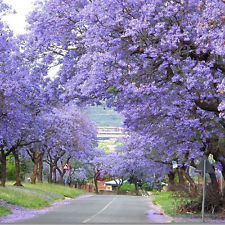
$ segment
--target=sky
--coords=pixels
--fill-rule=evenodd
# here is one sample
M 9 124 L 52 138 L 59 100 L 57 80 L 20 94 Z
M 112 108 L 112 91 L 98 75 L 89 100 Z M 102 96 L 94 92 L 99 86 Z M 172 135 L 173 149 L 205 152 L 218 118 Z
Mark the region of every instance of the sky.
M 35 2 L 35 0 L 5 0 L 5 2 L 12 6 L 13 9 L 16 10 L 17 13 L 15 14 L 11 14 L 6 16 L 5 19 L 10 27 L 15 33 L 20 34 L 25 33 L 25 28 L 26 24 L 25 19 L 26 21 L 26 15 L 32 10 L 33 6 L 33 2 Z

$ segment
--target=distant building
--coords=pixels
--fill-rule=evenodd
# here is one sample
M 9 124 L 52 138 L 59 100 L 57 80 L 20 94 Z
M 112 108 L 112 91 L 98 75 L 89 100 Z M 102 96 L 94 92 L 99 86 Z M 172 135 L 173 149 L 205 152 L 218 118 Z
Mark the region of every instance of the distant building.
M 98 132 L 97 136 L 98 140 L 118 140 L 120 138 L 125 136 L 124 131 L 123 133 L 123 128 L 119 127 L 97 127 L 97 132 Z

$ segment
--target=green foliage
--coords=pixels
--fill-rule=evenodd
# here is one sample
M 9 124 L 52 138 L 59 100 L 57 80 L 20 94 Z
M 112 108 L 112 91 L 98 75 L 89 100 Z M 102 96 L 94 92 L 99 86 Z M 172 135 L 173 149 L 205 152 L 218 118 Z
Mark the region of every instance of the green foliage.
M 8 208 L 1 206 L 0 207 L 0 217 L 4 216 L 8 214 L 11 214 L 12 213 Z
M 151 186 L 147 183 L 143 183 L 142 185 L 142 189 L 146 191 L 153 191 L 153 187 Z
M 119 142 L 115 140 L 109 140 L 105 141 L 99 141 L 98 144 L 99 149 L 102 149 L 103 150 L 108 154 L 115 150 L 116 148 L 123 145 L 123 143 L 121 142 Z
M 125 192 L 126 191 L 135 193 L 135 185 L 133 184 L 125 183 L 120 187 L 120 191 L 123 192 L 124 191 Z
M 173 192 L 170 191 L 166 192 L 152 192 L 155 199 L 152 203 L 157 204 L 161 206 L 165 212 L 167 214 L 172 216 L 183 215 L 184 215 L 184 213 L 180 213 L 177 211 L 177 207 L 181 205 L 184 205 L 190 202 L 191 202 L 192 199 L 189 198 L 178 192 Z
M 108 92 L 114 94 L 118 93 L 119 91 L 117 87 L 115 86 L 111 86 L 113 87 L 108 88 Z
M 10 154 L 7 158 L 6 173 L 6 177 L 8 181 L 15 181 L 16 179 L 16 172 L 14 158 L 12 154 Z M 20 157 L 20 171 L 21 179 L 24 180 L 25 174 L 29 172 L 32 168 L 32 164 L 31 160 L 27 160 L 23 157 Z M 1 166 L 0 164 L 0 168 L 1 170 Z
M 11 181 L 15 181 L 16 179 L 16 171 L 14 162 L 11 160 L 11 159 L 7 161 L 6 172 L 7 170 L 6 175 L 7 180 Z

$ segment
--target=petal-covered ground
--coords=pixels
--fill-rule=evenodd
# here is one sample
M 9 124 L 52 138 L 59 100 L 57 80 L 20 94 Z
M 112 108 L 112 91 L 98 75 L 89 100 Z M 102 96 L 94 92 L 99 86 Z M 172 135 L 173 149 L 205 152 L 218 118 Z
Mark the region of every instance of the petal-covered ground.
M 185 217 L 176 217 L 175 216 L 174 221 L 178 223 L 182 222 L 186 222 L 197 223 L 202 222 L 202 219 L 201 218 Z M 224 217 L 219 218 L 213 217 L 215 218 L 211 218 L 208 216 L 205 217 L 205 222 L 208 223 L 216 224 L 217 223 L 223 223 L 223 224 L 225 223 L 225 219 Z
M 153 199 L 152 197 L 149 198 L 152 198 L 152 200 L 149 204 L 150 209 L 151 208 L 148 212 L 148 216 L 149 220 L 154 222 L 155 223 L 170 223 L 173 219 L 173 218 L 165 214 L 160 206 L 158 205 L 153 204 Z

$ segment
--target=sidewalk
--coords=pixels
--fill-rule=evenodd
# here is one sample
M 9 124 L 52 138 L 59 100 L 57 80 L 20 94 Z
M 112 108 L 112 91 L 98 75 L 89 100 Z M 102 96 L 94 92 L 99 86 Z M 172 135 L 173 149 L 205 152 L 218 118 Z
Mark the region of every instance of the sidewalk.
M 166 215 L 164 211 L 160 205 L 157 205 L 153 204 L 154 198 L 151 193 L 152 192 L 147 192 L 148 195 L 150 199 L 149 206 L 151 208 L 148 212 L 148 219 L 153 223 L 170 223 L 174 221 L 175 220 L 171 217 L 167 215 Z

